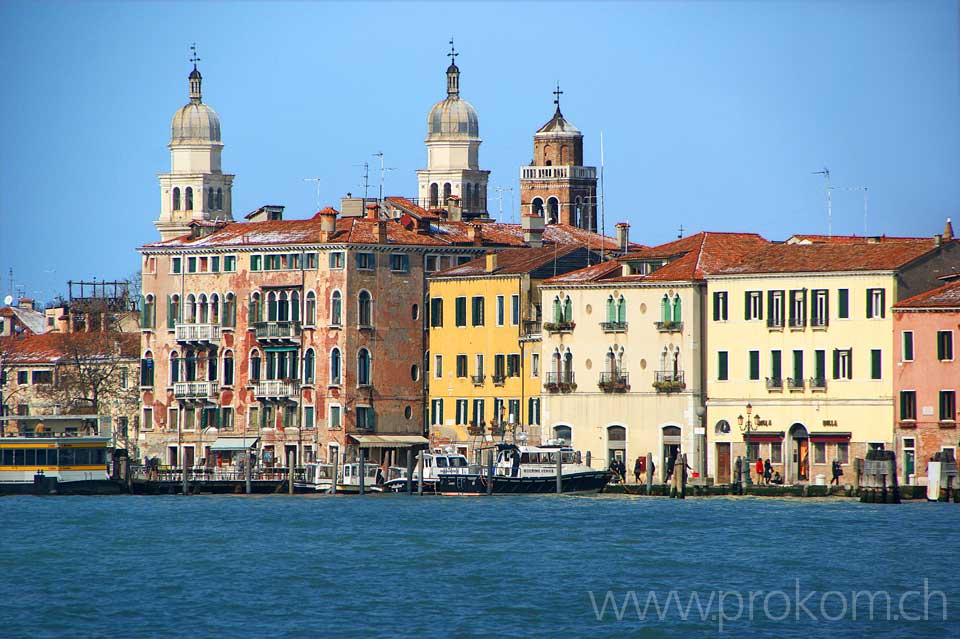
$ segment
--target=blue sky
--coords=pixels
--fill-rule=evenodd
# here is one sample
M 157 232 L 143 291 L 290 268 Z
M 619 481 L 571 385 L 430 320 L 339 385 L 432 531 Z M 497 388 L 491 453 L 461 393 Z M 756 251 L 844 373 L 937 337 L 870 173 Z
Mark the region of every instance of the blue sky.
M 44 302 L 65 289 L 67 279 L 126 277 L 139 267 L 135 247 L 154 240 L 160 197 L 156 175 L 169 169 L 169 119 L 186 100 L 189 44 L 198 42 L 205 98 L 223 120 L 224 170 L 235 174 L 234 214 L 237 218 L 264 203 L 284 204 L 289 218 L 308 217 L 316 208 L 316 188 L 303 178 L 320 176 L 322 204 L 336 204 L 347 191 L 362 192 L 360 164 L 370 161 L 373 189 L 378 150 L 387 157 L 386 193 L 414 196 L 416 169 L 424 167 L 426 114 L 445 95 L 446 41 L 455 36 L 463 96 L 474 104 L 480 115 L 481 165 L 491 172 L 490 210 L 497 215 L 494 186 L 509 186 L 503 217 L 516 216 L 518 168 L 532 159 L 532 133 L 552 115 L 553 85 L 561 82 L 563 113 L 584 132 L 587 164 L 600 165 L 600 130 L 605 136 L 606 228 L 627 219 L 634 240 L 653 245 L 694 230 L 756 231 L 771 239 L 827 230 L 823 179 L 812 172 L 829 166 L 835 187 L 869 187 L 868 234 L 933 235 L 951 214 L 960 224 L 960 13 L 957 2 L 850 2 L 424 3 L 52 3 L 0 2 L 4 96 L 0 104 L 3 144 L 0 154 L 0 291 L 7 294 L 9 267 L 26 293 Z M 834 194 L 834 233 L 864 233 L 862 193 L 837 190 Z

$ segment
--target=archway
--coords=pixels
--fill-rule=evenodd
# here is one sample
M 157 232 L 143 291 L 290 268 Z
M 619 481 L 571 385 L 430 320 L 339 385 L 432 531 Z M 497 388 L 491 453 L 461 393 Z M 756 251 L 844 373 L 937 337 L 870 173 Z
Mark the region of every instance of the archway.
M 674 425 L 669 425 L 662 428 L 662 454 L 660 462 L 661 474 L 664 481 L 668 480 L 669 474 L 672 470 L 673 464 L 680 454 L 681 438 L 681 428 Z
M 805 426 L 800 423 L 795 423 L 789 428 L 787 442 L 789 448 L 786 469 L 786 482 L 791 483 L 809 480 L 809 435 Z
M 553 427 L 554 434 L 554 438 L 561 440 L 566 445 L 570 445 L 572 441 L 572 428 L 567 425 L 558 425 Z
M 559 215 L 559 203 L 558 199 L 554 197 L 549 197 L 547 204 L 547 223 L 552 224 L 556 224 L 560 222 Z
M 612 425 L 607 428 L 607 461 L 609 468 L 614 459 L 626 465 L 627 456 L 626 455 L 626 431 L 625 427 L 618 425 Z

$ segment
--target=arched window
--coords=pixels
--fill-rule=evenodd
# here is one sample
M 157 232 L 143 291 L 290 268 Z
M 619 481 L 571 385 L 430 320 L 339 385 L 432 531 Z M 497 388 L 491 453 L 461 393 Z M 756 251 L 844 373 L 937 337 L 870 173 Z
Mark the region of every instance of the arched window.
M 261 359 L 260 352 L 255 349 L 251 351 L 250 362 L 250 381 L 259 381 L 261 378 Z
M 342 297 L 340 291 L 336 290 L 331 295 L 331 318 L 330 316 L 331 325 L 336 326 L 342 326 Z
M 569 382 L 572 380 L 573 368 L 572 369 L 573 362 L 573 358 L 572 354 L 568 348 L 564 354 L 563 363 L 563 374 L 564 380 L 562 381 Z
M 278 298 L 276 292 L 271 291 L 267 296 L 267 321 L 276 322 L 278 318 Z
M 543 146 L 543 156 L 545 160 L 545 166 L 552 166 L 553 160 L 553 150 L 551 145 L 547 144 Z
M 552 357 L 552 368 L 554 373 L 558 374 L 561 372 L 562 360 L 561 354 L 559 350 L 555 350 Z
M 474 200 L 475 208 L 482 211 L 485 207 L 485 187 L 477 183 L 474 188 Z
M 569 163 L 569 149 L 568 145 L 562 145 L 560 149 L 560 164 L 563 165 Z
M 606 371 L 610 373 L 616 373 L 618 370 L 618 363 L 616 354 L 612 348 L 607 351 L 606 357 Z
M 214 348 L 206 353 L 207 381 L 216 381 L 218 372 L 218 362 L 219 360 L 217 350 L 218 349 Z
M 562 302 L 559 297 L 555 297 L 553 303 L 553 314 L 555 323 L 559 323 L 563 321 L 563 311 Z
M 186 299 L 186 322 L 191 324 L 196 323 L 197 316 L 196 307 L 196 303 L 195 298 L 193 294 L 189 294 Z
M 181 321 L 181 311 L 180 296 L 175 294 L 168 297 L 168 305 L 167 324 L 169 329 L 174 329 L 176 324 Z
M 173 384 L 180 382 L 180 361 L 177 351 L 172 351 L 170 355 L 170 383 Z
M 146 387 L 152 387 L 154 384 L 154 364 L 152 352 L 148 350 L 146 351 L 141 359 L 140 378 L 140 385 Z M 151 423 L 142 425 L 146 428 L 152 427 Z
M 626 323 L 626 309 L 625 298 L 621 295 L 617 302 L 617 312 L 616 321 L 622 323 Z
M 290 300 L 290 319 L 294 322 L 300 322 L 300 297 L 299 292 L 295 291 L 291 293 Z
M 606 307 L 606 312 L 607 322 L 612 323 L 617 321 L 617 316 L 616 305 L 614 299 L 612 295 L 610 295 L 607 300 Z
M 251 295 L 248 310 L 248 323 L 251 325 L 261 321 L 262 317 L 262 303 L 260 294 L 254 291 Z
M 560 425 L 553 428 L 555 438 L 563 441 L 564 444 L 570 444 L 572 441 L 572 430 L 570 426 Z
M 559 222 L 559 203 L 556 197 L 549 197 L 547 205 L 548 212 L 547 219 L 547 223 L 555 224 Z
M 234 383 L 234 360 L 232 351 L 228 350 L 224 352 L 223 369 L 223 384 L 226 386 L 232 386 Z
M 573 220 L 574 224 L 582 228 L 587 228 L 586 222 L 583 218 L 583 202 L 581 197 L 577 196 L 575 199 L 575 219 Z
M 468 209 L 473 207 L 473 185 L 468 182 L 463 185 L 463 208 Z
M 214 210 L 215 206 L 215 195 L 212 187 L 207 187 L 207 210 L 210 211 Z
M 156 312 L 154 295 L 149 294 L 144 297 L 141 313 L 141 326 L 144 328 L 155 328 Z
M 215 293 L 211 295 L 210 300 L 209 309 L 210 323 L 215 324 L 220 324 L 221 317 L 220 314 L 220 299 L 218 294 Z
M 437 183 L 432 183 L 430 186 L 430 205 L 433 209 L 438 206 L 439 192 L 439 188 Z
M 309 326 L 315 325 L 316 321 L 316 296 L 314 291 L 309 291 L 306 297 L 305 318 L 305 323 Z
M 372 303 L 370 293 L 362 290 L 358 296 L 358 326 L 372 326 Z
M 190 382 L 197 381 L 197 359 L 195 351 L 189 350 L 185 352 L 184 362 L 185 366 L 184 381 Z
M 371 360 L 369 351 L 365 348 L 361 348 L 358 353 L 357 360 L 357 371 L 358 385 L 362 386 L 366 385 L 370 385 L 371 375 Z
M 311 348 L 305 353 L 303 361 L 303 378 L 305 384 L 313 384 L 315 380 L 315 357 L 314 350 Z
M 216 195 L 216 210 L 223 210 L 223 193 L 222 188 L 217 188 Z
M 669 323 L 671 319 L 671 311 L 670 302 L 668 297 L 665 293 L 661 301 L 661 321 L 665 323 Z
M 223 304 L 222 321 L 222 325 L 228 327 L 236 327 L 236 299 L 234 293 L 226 293 Z
M 278 297 L 278 307 L 276 321 L 288 321 L 290 318 L 290 303 L 288 294 L 284 290 Z
M 543 216 L 543 200 L 539 197 L 534 199 L 531 203 L 531 214 L 538 216 Z
M 675 323 L 680 323 L 682 315 L 681 312 L 681 299 L 679 295 L 675 295 L 673 302 L 673 306 L 672 321 Z
M 198 323 L 204 324 L 208 322 L 209 318 L 209 310 L 207 298 L 206 294 L 201 294 L 198 299 L 197 303 L 198 319 Z
M 451 183 L 445 183 L 443 189 L 443 201 L 442 206 L 446 206 L 451 195 Z
M 330 356 L 330 378 L 329 383 L 332 385 L 340 385 L 342 378 L 342 369 L 341 354 L 339 349 L 335 347 L 332 350 Z
M 572 301 L 569 296 L 564 299 L 563 320 L 566 322 L 572 322 Z
M 185 192 L 185 210 L 189 211 L 193 211 L 193 191 L 192 187 L 186 187 Z
M 673 354 L 673 373 L 675 377 L 675 381 L 679 379 L 679 375 L 682 369 L 681 368 L 680 352 L 679 347 Z
M 176 211 L 180 210 L 181 206 L 181 192 L 179 187 L 174 187 L 172 195 L 172 210 Z

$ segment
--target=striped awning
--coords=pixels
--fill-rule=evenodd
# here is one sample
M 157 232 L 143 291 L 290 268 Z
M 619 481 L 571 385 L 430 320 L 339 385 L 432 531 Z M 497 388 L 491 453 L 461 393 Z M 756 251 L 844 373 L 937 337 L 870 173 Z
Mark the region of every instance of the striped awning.
M 369 448 L 396 448 L 418 446 L 424 446 L 429 444 L 429 440 L 422 436 L 406 435 L 350 435 L 350 438 L 356 442 L 359 446 Z

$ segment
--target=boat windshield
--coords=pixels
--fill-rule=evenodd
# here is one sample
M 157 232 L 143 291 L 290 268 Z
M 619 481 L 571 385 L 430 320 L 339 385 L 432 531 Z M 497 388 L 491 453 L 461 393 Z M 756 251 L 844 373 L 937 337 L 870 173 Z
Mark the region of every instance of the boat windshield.
M 521 456 L 521 464 L 550 464 L 555 465 L 557 462 L 557 451 L 544 451 L 532 452 L 524 452 Z M 576 454 L 572 451 L 565 450 L 561 452 L 562 464 L 572 464 L 576 463 Z
M 450 467 L 460 468 L 464 468 L 468 466 L 466 458 L 462 456 L 452 456 L 448 458 L 448 462 Z

